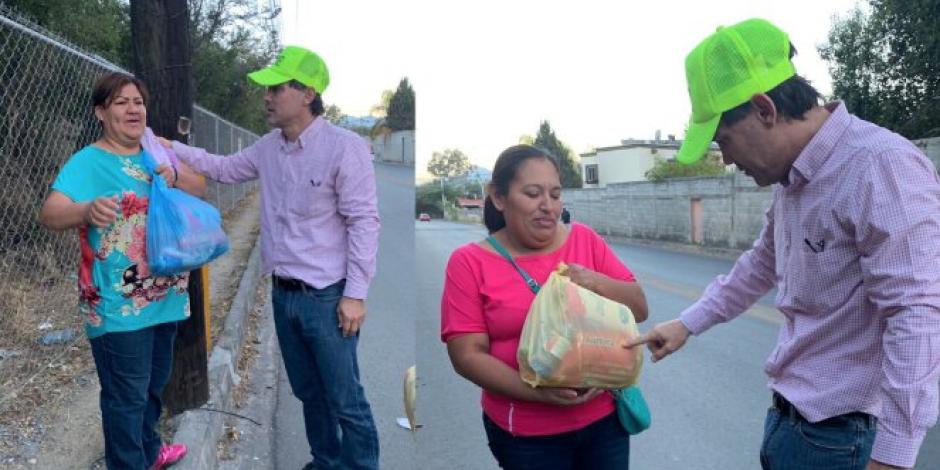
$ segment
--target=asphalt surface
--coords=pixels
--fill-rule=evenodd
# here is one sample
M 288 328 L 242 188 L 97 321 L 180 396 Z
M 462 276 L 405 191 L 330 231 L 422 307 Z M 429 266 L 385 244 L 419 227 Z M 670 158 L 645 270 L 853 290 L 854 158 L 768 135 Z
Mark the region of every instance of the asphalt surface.
M 631 440 L 631 468 L 665 470 L 750 469 L 759 468 L 758 454 L 763 432 L 763 421 L 771 398 L 761 366 L 775 343 L 781 317 L 772 307 L 772 292 L 739 318 L 690 340 L 681 351 L 656 364 L 646 361 L 640 384 L 653 414 L 653 427 Z M 461 245 L 482 239 L 486 232 L 479 226 L 434 221 L 415 223 L 418 314 L 416 319 L 419 386 L 418 395 L 418 417 L 424 427 L 418 434 L 417 460 L 424 469 L 493 469 L 498 468 L 487 447 L 480 417 L 479 388 L 455 374 L 439 337 L 439 306 L 444 270 L 450 252 Z M 734 261 L 624 244 L 613 244 L 614 251 L 634 271 L 645 290 L 652 314 L 640 327 L 642 331 L 659 322 L 672 319 L 696 300 L 713 277 L 729 271 Z M 940 469 L 940 431 L 933 429 L 923 444 L 916 469 Z
M 381 228 L 377 273 L 371 285 L 367 302 L 367 319 L 361 334 L 358 349 L 361 379 L 372 408 L 380 438 L 380 466 L 387 469 L 414 469 L 416 441 L 409 431 L 396 425 L 396 418 L 404 415 L 402 400 L 402 380 L 406 369 L 415 363 L 415 323 L 416 301 L 414 290 L 415 241 L 414 236 L 414 172 L 412 168 L 376 164 L 376 170 Z M 275 422 L 274 456 L 275 469 L 298 470 L 311 460 L 304 432 L 301 404 L 292 394 L 282 365 L 279 376 Z

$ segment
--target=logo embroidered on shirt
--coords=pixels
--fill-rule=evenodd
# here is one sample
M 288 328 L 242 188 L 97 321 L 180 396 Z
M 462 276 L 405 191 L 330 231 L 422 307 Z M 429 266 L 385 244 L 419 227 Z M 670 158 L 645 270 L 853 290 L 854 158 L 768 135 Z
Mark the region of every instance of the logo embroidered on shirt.
M 824 251 L 826 243 L 825 239 L 820 240 L 817 242 L 812 242 L 808 239 L 804 239 L 804 241 L 809 248 L 815 253 L 819 253 Z
M 318 187 L 321 185 L 321 181 L 311 179 L 310 181 L 313 187 Z

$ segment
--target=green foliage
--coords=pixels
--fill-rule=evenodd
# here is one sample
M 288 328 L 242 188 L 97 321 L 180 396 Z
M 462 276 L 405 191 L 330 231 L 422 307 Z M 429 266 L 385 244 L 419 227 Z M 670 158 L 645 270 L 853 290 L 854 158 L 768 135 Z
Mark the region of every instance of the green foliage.
M 573 153 L 566 145 L 557 138 L 548 121 L 542 121 L 538 132 L 534 140 L 534 145 L 547 151 L 557 162 L 560 170 L 560 176 L 562 187 L 567 188 L 582 188 L 582 180 L 580 172 L 580 165 L 574 160 Z
M 277 30 L 271 19 L 279 12 L 259 8 L 257 0 L 189 0 L 191 18 L 192 76 L 195 102 L 226 119 L 257 133 L 266 133 L 268 128 L 261 106 L 264 88 L 249 83 L 246 74 L 271 64 L 278 51 L 279 43 Z M 101 56 L 129 70 L 132 64 L 132 56 L 129 3 L 121 0 L 2 0 L 33 21 L 85 49 Z
M 381 118 L 385 118 L 387 115 L 389 107 L 391 100 L 395 93 L 393 90 L 387 89 L 382 91 L 380 102 L 374 105 L 370 108 L 370 114 L 374 117 Z
M 131 55 L 129 6 L 127 2 L 119 0 L 2 0 L 5 4 L 40 26 L 79 46 L 129 70 L 131 63 Z
M 395 131 L 404 130 L 415 130 L 415 93 L 406 76 L 401 80 L 397 89 L 389 101 L 386 121 L 386 125 L 391 129 Z
M 467 173 L 470 169 L 469 159 L 463 152 L 458 149 L 446 149 L 441 152 L 435 151 L 432 156 L 427 168 L 428 172 L 439 177 L 448 177 L 461 175 Z
M 860 117 L 891 129 L 911 139 L 940 135 L 940 0 L 870 0 L 871 13 L 867 14 L 858 7 L 847 15 L 835 20 L 829 34 L 828 43 L 819 47 L 820 55 L 829 62 L 835 97 L 844 100 L 849 110 Z
M 330 122 L 338 126 L 345 116 L 345 115 L 339 107 L 333 104 L 325 106 L 323 116 L 326 119 Z
M 683 164 L 673 160 L 669 161 L 657 156 L 653 167 L 644 174 L 649 181 L 660 182 L 672 178 L 676 178 L 706 176 L 715 176 L 724 174 L 726 168 L 719 153 L 715 152 L 711 152 L 694 164 Z
M 445 206 L 442 205 L 441 196 L 443 191 L 445 201 L 444 205 L 452 205 L 454 200 L 458 197 L 463 197 L 462 188 L 437 180 L 438 181 L 429 182 L 417 187 L 415 193 L 415 214 L 416 218 L 420 213 L 427 213 L 435 218 L 443 218 L 445 213 Z

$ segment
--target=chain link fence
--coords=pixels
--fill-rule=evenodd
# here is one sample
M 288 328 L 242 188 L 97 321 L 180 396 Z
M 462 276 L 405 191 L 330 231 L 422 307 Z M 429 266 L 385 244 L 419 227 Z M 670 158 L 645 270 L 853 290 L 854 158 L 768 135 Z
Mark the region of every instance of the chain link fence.
M 63 398 L 71 382 L 82 379 L 82 373 L 93 370 L 77 309 L 77 268 L 79 248 L 76 230 L 55 233 L 38 225 L 37 213 L 58 170 L 72 153 L 93 142 L 100 134 L 89 103 L 93 81 L 104 72 L 122 69 L 93 54 L 85 52 L 26 20 L 0 4 L 0 467 L 8 456 L 6 445 L 30 436 L 13 436 L 11 421 L 32 420 L 29 425 L 41 432 L 41 412 Z M 218 154 L 230 154 L 255 141 L 257 136 L 197 106 L 193 118 L 191 143 Z M 209 183 L 208 200 L 225 214 L 256 189 L 256 183 L 225 185 Z M 57 330 L 71 330 L 74 335 L 65 332 L 50 345 L 41 345 L 38 339 Z

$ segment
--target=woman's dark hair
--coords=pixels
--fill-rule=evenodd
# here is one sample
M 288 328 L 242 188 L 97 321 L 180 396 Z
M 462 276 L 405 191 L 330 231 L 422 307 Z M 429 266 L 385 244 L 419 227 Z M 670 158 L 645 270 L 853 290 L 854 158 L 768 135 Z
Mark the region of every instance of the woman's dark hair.
M 794 75 L 766 93 L 771 99 L 779 113 L 787 120 L 803 120 L 805 113 L 818 104 L 821 98 L 820 93 L 803 77 Z M 722 113 L 720 125 L 729 126 L 734 124 L 747 116 L 751 106 L 750 100 L 736 107 Z M 791 60 L 796 54 L 796 50 L 791 42 L 789 56 Z
M 142 96 L 145 107 L 149 100 L 149 95 L 146 87 L 140 79 L 124 73 L 118 72 L 110 72 L 98 78 L 93 86 L 92 97 L 92 103 L 93 107 L 98 107 L 107 108 L 120 92 L 122 88 L 129 84 L 134 84 Z
M 508 194 L 510 184 L 516 177 L 520 166 L 527 160 L 535 158 L 547 159 L 559 172 L 558 162 L 547 152 L 531 145 L 517 145 L 508 148 L 502 152 L 496 161 L 489 186 L 497 194 L 504 196 Z M 484 223 L 490 234 L 506 227 L 506 222 L 502 212 L 497 209 L 492 201 L 491 197 L 487 195 L 485 199 L 484 210 Z
M 313 116 L 321 116 L 324 112 L 324 105 L 320 93 L 314 90 L 315 94 L 315 98 L 310 105 L 310 110 Z M 291 87 L 301 91 L 304 91 L 312 87 L 309 87 L 301 83 L 296 80 L 292 80 L 287 83 Z

